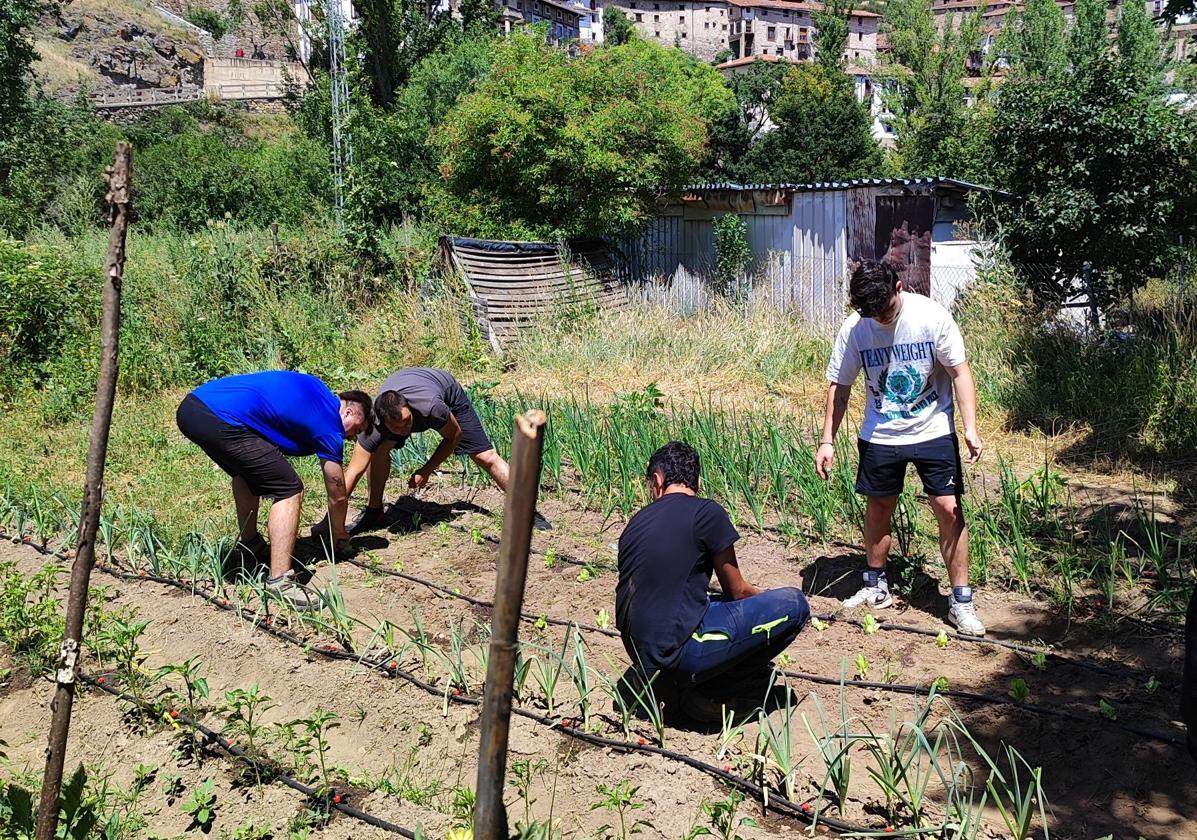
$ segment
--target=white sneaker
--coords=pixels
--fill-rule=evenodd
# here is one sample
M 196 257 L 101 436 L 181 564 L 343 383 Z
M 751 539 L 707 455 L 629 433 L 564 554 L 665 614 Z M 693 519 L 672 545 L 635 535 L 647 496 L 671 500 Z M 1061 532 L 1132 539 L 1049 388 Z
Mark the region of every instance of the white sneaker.
M 976 611 L 975 603 L 971 601 L 967 602 L 957 602 L 952 594 L 948 596 L 949 606 L 948 619 L 958 630 L 961 634 L 969 636 L 984 636 L 986 631 L 985 626 L 979 618 Z
M 863 606 L 878 609 L 892 607 L 893 601 L 888 588 L 883 588 L 879 586 L 864 586 L 854 595 L 842 602 L 842 606 L 846 608 L 857 608 Z
M 294 570 L 289 570 L 278 578 L 268 578 L 265 583 L 265 589 L 267 593 L 290 605 L 294 609 L 301 612 L 319 611 L 322 607 L 322 600 L 319 594 L 302 585 L 295 580 Z

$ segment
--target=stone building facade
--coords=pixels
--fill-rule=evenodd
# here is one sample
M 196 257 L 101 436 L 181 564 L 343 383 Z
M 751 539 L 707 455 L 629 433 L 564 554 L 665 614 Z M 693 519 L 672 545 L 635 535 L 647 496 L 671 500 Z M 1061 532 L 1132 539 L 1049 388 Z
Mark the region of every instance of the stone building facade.
M 605 5 L 620 8 L 635 25 L 640 36 L 667 46 L 676 46 L 706 61 L 711 61 L 728 48 L 730 6 L 727 0 L 631 0 L 619 0 Z
M 797 61 L 813 60 L 816 29 L 813 14 L 821 8 L 815 4 L 782 0 L 728 0 L 730 26 L 728 43 L 733 59 L 767 55 Z M 843 56 L 849 64 L 866 67 L 875 63 L 877 56 L 877 40 L 880 15 L 863 10 L 851 10 L 849 17 L 849 35 Z

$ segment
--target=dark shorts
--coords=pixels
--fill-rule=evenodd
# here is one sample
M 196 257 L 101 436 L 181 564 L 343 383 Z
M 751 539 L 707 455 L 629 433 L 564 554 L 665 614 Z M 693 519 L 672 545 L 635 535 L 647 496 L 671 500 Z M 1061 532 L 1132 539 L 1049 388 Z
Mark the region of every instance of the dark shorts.
M 488 437 L 476 412 L 467 397 L 463 410 L 453 410 L 454 414 L 462 431 L 462 437 L 454 451 L 456 455 L 475 455 L 494 448 L 494 445 Z
M 907 466 L 913 463 L 922 482 L 925 493 L 929 496 L 958 496 L 964 493 L 963 469 L 956 434 L 947 435 L 915 444 L 897 445 L 873 443 L 858 439 L 859 458 L 856 491 L 866 496 L 877 497 L 896 496 L 902 492 Z
M 243 478 L 255 495 L 280 500 L 294 496 L 303 491 L 303 483 L 292 466 L 277 446 L 250 429 L 228 423 L 219 417 L 198 398 L 190 393 L 180 404 L 176 418 L 178 426 L 183 435 L 196 444 L 229 476 Z

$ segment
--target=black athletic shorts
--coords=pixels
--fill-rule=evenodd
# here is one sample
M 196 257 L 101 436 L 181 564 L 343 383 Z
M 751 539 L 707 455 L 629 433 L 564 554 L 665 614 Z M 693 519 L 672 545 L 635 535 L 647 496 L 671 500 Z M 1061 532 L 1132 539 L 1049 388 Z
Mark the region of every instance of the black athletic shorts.
M 858 439 L 859 459 L 856 492 L 873 497 L 897 496 L 902 492 L 907 466 L 913 463 L 922 482 L 925 493 L 929 496 L 958 496 L 964 493 L 963 469 L 956 434 L 950 434 L 915 444 L 897 445 L 873 443 Z
M 453 413 L 457 420 L 463 435 L 453 453 L 459 455 L 474 455 L 494 448 L 493 444 L 487 435 L 475 410 L 467 397 L 465 407 L 459 411 L 454 409 Z
M 218 417 L 207 405 L 193 394 L 189 394 L 180 404 L 176 418 L 178 426 L 183 435 L 196 444 L 229 476 L 243 478 L 255 495 L 280 500 L 294 496 L 303 491 L 303 483 L 293 467 L 275 444 L 248 428 L 231 424 Z

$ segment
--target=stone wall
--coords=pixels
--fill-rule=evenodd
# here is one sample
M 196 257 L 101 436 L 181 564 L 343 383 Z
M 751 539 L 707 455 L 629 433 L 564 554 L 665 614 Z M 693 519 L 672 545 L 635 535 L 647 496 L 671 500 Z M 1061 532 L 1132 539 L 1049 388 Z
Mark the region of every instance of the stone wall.
M 634 23 L 642 38 L 655 41 L 665 46 L 676 46 L 706 61 L 712 60 L 727 47 L 729 5 L 723 0 L 713 0 L 709 2 L 650 0 L 618 0 L 606 5 L 620 8 Z

